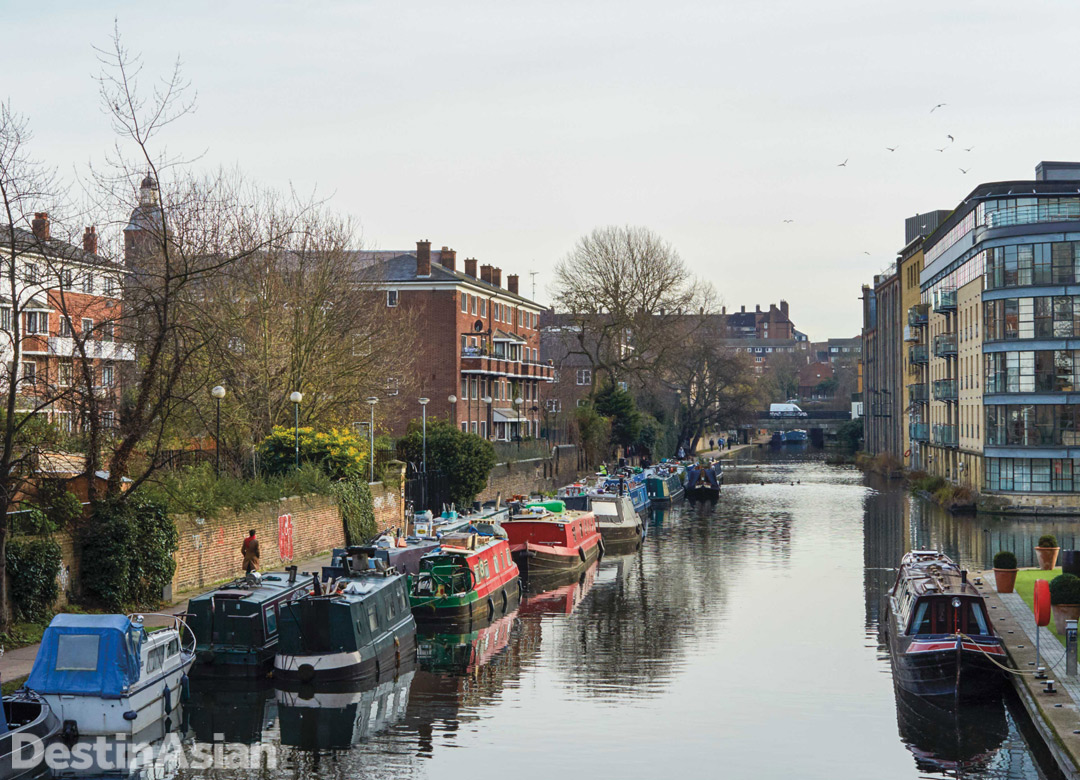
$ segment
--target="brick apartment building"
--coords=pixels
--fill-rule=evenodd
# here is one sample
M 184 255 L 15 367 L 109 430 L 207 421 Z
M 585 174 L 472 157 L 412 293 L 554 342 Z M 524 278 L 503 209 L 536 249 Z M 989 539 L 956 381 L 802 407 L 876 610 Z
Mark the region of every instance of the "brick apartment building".
M 552 366 L 540 360 L 540 315 L 544 307 L 520 295 L 518 275 L 507 275 L 504 287 L 501 268 L 486 264 L 478 268 L 476 258 L 465 259 L 459 271 L 456 252 L 446 247 L 433 252 L 429 241 L 418 241 L 415 251 L 358 252 L 358 260 L 365 266 L 361 274 L 385 292 L 384 306 L 399 309 L 416 317 L 416 326 L 422 329 L 417 375 L 413 380 L 418 402 L 401 404 L 391 420 L 383 420 L 397 436 L 403 433 L 409 421 L 420 417 L 419 397 L 429 397 L 428 417 L 449 417 L 462 429 L 489 439 L 504 441 L 539 436 L 541 424 L 541 386 L 553 380 Z
M 85 353 L 101 420 L 106 428 L 116 427 L 119 404 L 121 365 L 133 363 L 133 350 L 120 341 L 121 287 L 123 268 L 99 256 L 95 227 L 86 227 L 81 248 L 52 237 L 48 213 L 36 213 L 30 229 L 14 228 L 17 285 L 14 308 L 6 284 L 0 305 L 0 330 L 6 338 L 0 338 L 0 359 L 10 362 L 13 351 L 13 311 L 20 317 L 20 364 L 16 378 L 22 398 L 20 412 L 38 411 L 67 433 L 82 430 L 86 421 L 80 418 L 85 405 L 77 402 L 79 394 L 87 391 L 81 356 Z M 11 230 L 0 231 L 0 248 L 10 263 Z
M 772 339 L 797 340 L 798 333 L 789 317 L 789 306 L 787 301 L 781 300 L 778 305 L 770 304 L 768 310 L 762 311 L 761 306 L 757 305 L 755 311 L 747 312 L 743 305 L 739 312 L 728 313 L 725 306 L 721 311 L 728 339 Z

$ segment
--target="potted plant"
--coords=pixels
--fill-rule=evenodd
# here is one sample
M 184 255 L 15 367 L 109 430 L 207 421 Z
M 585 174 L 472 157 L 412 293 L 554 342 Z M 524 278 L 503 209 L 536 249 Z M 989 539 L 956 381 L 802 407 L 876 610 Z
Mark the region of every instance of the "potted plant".
M 1057 559 L 1060 549 L 1055 536 L 1050 534 L 1045 534 L 1039 538 L 1038 543 L 1035 549 L 1039 559 L 1040 569 L 1045 570 L 1051 570 L 1055 568 Z
M 1050 599 L 1057 631 L 1059 635 L 1064 636 L 1066 620 L 1080 620 L 1080 577 L 1069 574 L 1062 574 L 1052 580 L 1049 585 Z
M 997 592 L 1002 593 L 1013 593 L 1018 570 L 1016 555 L 1010 551 L 1000 551 L 994 556 L 993 563 Z

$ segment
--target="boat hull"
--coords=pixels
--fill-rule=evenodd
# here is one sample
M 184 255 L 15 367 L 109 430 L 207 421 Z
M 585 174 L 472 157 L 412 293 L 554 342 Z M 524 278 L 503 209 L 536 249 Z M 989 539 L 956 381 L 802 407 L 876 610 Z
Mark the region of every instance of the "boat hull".
M 520 601 L 521 593 L 520 581 L 518 577 L 514 577 L 485 595 L 479 597 L 474 590 L 468 594 L 474 598 L 456 597 L 447 598 L 439 602 L 434 602 L 413 606 L 413 614 L 418 624 L 425 626 L 468 625 L 486 624 L 513 610 Z
M 44 754 L 40 752 L 58 737 L 61 726 L 59 719 L 46 702 L 36 697 L 23 697 L 21 693 L 11 697 L 5 697 L 5 712 L 9 724 L 14 723 L 17 717 L 20 724 L 0 735 L 0 779 L 7 780 L 35 776 L 44 770 Z M 20 760 L 21 769 L 15 767 L 15 758 Z M 25 766 L 36 758 L 38 763 Z M 18 747 L 15 742 L 17 735 L 19 739 Z
M 218 646 L 198 647 L 196 651 L 196 663 L 193 667 L 190 675 L 193 679 L 218 678 L 263 678 L 272 671 L 277 645 L 277 640 L 259 648 Z
M 575 580 L 600 557 L 600 544 L 597 542 L 588 547 L 582 546 L 575 551 L 564 552 L 565 548 L 553 549 L 544 545 L 524 544 L 512 552 L 513 557 L 530 590 L 540 590 Z
M 700 485 L 692 488 L 685 488 L 685 497 L 689 500 L 715 501 L 719 499 L 720 493 L 720 488 L 706 485 Z
M 360 684 L 376 680 L 388 670 L 397 669 L 414 662 L 416 651 L 415 630 L 403 630 L 396 633 L 392 640 L 380 643 L 381 648 L 371 644 L 358 650 L 306 655 L 278 655 L 275 661 L 274 674 L 275 684 L 285 689 L 303 685 L 318 685 L 343 682 L 354 682 Z

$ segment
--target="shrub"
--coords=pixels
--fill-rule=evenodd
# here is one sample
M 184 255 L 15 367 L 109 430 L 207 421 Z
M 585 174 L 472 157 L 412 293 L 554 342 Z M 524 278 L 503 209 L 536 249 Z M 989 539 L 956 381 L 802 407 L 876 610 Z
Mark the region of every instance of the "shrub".
M 1037 546 L 1045 548 L 1056 548 L 1059 546 L 1056 537 L 1050 534 L 1045 534 L 1039 538 Z
M 141 497 L 129 499 L 114 499 L 100 503 L 82 529 L 82 578 L 86 596 L 110 610 L 119 611 L 126 607 L 151 606 L 159 603 L 162 590 L 171 580 L 175 569 L 174 554 L 178 546 L 179 536 L 164 504 Z
M 474 434 L 465 432 L 449 421 L 429 419 L 427 425 L 427 460 L 429 469 L 441 471 L 449 482 L 449 499 L 460 507 L 468 506 L 485 487 L 496 460 L 494 447 L 490 442 Z M 417 421 L 412 421 L 407 434 L 399 444 L 405 457 L 416 465 L 422 461 L 423 438 L 421 427 Z
M 1052 580 L 1049 585 L 1051 605 L 1071 605 L 1080 604 L 1080 577 L 1070 574 L 1062 574 Z
M 9 541 L 6 547 L 6 566 L 11 585 L 11 598 L 18 618 L 31 622 L 42 622 L 47 618 L 59 594 L 57 579 L 62 563 L 60 547 L 50 539 L 22 541 Z
M 372 495 L 368 483 L 361 478 L 335 483 L 333 490 L 342 518 L 347 546 L 362 544 L 374 536 L 377 532 Z
M 1010 551 L 1000 551 L 993 557 L 993 568 L 998 569 L 1017 569 L 1017 559 L 1014 553 Z
M 333 479 L 348 479 L 363 475 L 367 465 L 368 448 L 354 433 L 344 429 L 333 429 L 328 432 L 316 432 L 312 427 L 301 427 L 299 432 L 300 462 L 315 464 Z M 265 472 L 270 475 L 280 475 L 295 470 L 296 432 L 294 428 L 278 426 L 258 445 L 258 452 Z

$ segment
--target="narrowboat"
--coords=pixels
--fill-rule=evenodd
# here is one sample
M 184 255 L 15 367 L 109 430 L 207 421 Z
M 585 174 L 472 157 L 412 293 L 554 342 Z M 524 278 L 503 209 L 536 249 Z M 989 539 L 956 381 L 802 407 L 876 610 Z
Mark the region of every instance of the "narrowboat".
M 375 680 L 365 685 L 337 685 L 330 689 L 292 691 L 283 689 L 276 690 L 276 701 L 281 739 L 281 744 L 307 751 L 342 751 L 376 735 L 400 721 L 406 713 L 410 689 L 415 673 L 415 664 L 410 660 L 408 666 L 398 674 Z
M 685 492 L 680 473 L 683 468 L 670 464 L 661 464 L 646 472 L 645 483 L 649 499 L 652 504 L 660 504 L 671 503 L 684 497 Z
M 60 721 L 47 702 L 41 697 L 27 690 L 22 690 L 3 698 L 3 706 L 0 715 L 0 780 L 13 780 L 34 774 L 43 769 L 44 759 L 43 751 L 60 733 Z
M 604 545 L 597 527 L 596 518 L 592 512 L 577 512 L 565 510 L 561 500 L 546 503 L 518 505 L 511 510 L 511 518 L 502 525 L 508 534 L 511 553 L 523 577 L 533 586 L 545 584 L 553 580 L 576 578 L 602 555 Z
M 596 525 L 603 541 L 605 554 L 620 554 L 637 550 L 644 538 L 644 525 L 640 516 L 635 510 L 629 496 L 614 494 L 598 494 L 591 496 L 589 508 L 595 517 Z
M 444 536 L 440 548 L 421 559 L 419 574 L 411 579 L 410 602 L 414 616 L 422 623 L 490 621 L 512 610 L 520 598 L 519 570 L 512 557 L 509 543 L 504 539 L 465 533 Z
M 685 488 L 685 494 L 688 499 L 697 500 L 718 500 L 720 493 L 720 487 L 723 477 L 719 475 L 713 465 L 709 465 L 703 468 L 696 465 L 686 470 L 687 480 Z
M 186 685 L 186 673 L 195 660 L 195 640 L 182 618 L 172 615 L 156 615 L 168 621 L 165 626 L 151 632 L 144 630 L 144 616 L 58 614 L 45 630 L 40 647 L 25 687 L 45 700 L 60 721 L 65 738 L 70 740 L 82 736 L 129 736 L 138 734 L 170 714 L 179 704 Z
M 935 551 L 913 551 L 903 556 L 896 580 L 887 597 L 885 626 L 896 684 L 905 691 L 918 696 L 970 698 L 997 691 L 1002 683 L 1002 672 L 998 664 L 1006 665 L 1007 659 L 1002 640 L 996 635 L 982 596 L 956 564 L 942 553 Z
M 415 655 L 415 623 L 408 607 L 406 576 L 386 566 L 371 547 L 350 547 L 347 555 L 337 561 L 341 566 L 324 567 L 322 582 L 315 576 L 312 594 L 285 604 L 280 614 L 278 651 L 274 661 L 274 678 L 281 684 L 316 684 L 369 680 L 379 675 L 381 671 L 398 667 Z
M 261 575 L 253 572 L 218 588 L 190 599 L 187 608 L 187 622 L 197 638 L 196 663 L 192 670 L 192 676 L 264 676 L 271 671 L 278 641 L 278 627 L 281 608 L 287 603 L 308 594 L 311 586 L 309 578 L 298 581 L 295 566 L 288 571 Z
M 800 443 L 808 441 L 808 431 L 801 429 L 796 429 L 784 432 L 783 439 L 785 443 Z

